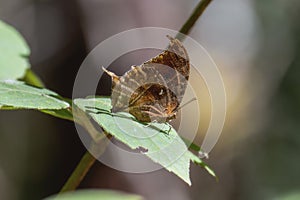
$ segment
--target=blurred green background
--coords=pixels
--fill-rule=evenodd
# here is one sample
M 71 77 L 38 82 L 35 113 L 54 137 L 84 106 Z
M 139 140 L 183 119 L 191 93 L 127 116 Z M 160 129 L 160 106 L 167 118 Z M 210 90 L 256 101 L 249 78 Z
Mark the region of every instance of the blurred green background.
M 140 194 L 148 199 L 220 199 L 224 200 L 285 199 L 289 196 L 300 192 L 300 133 L 300 23 L 299 19 L 300 2 L 295 0 L 214 0 L 196 24 L 190 35 L 206 48 L 219 67 L 225 82 L 228 101 L 228 111 L 225 127 L 220 139 L 207 161 L 219 176 L 219 183 L 198 167 L 192 166 L 191 170 L 192 188 L 188 186 L 174 175 L 162 170 L 146 174 L 129 174 L 117 171 L 98 163 L 94 165 L 79 188 L 111 188 Z M 33 69 L 44 81 L 47 87 L 66 97 L 71 97 L 73 84 L 77 71 L 86 55 L 100 42 L 114 34 L 136 27 L 155 26 L 179 30 L 198 2 L 193 0 L 180 1 L 176 0 L 133 0 L 129 1 L 115 0 L 34 0 L 0 0 L 0 19 L 16 27 L 26 39 L 32 50 L 30 59 Z M 72 123 L 58 119 L 33 111 L 0 111 L 0 199 L 40 199 L 58 192 L 82 156 L 85 150 Z M 102 92 L 108 94 L 111 89 L 108 85 Z M 126 63 L 134 63 L 135 58 L 131 57 Z M 201 137 L 195 142 L 201 145 Z

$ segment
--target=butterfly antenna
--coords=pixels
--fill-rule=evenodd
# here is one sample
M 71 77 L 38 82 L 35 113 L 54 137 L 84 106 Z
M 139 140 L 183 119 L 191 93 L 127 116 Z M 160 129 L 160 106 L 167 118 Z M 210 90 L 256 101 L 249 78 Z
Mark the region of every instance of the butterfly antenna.
M 177 111 L 181 109 L 185 106 L 192 102 L 197 100 L 197 98 L 193 97 L 195 98 L 193 98 L 187 102 L 177 108 Z

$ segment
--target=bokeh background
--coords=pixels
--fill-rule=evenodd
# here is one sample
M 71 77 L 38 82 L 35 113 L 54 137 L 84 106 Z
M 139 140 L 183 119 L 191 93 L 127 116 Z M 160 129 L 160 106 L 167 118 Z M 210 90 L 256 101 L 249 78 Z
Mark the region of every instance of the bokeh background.
M 188 199 L 223 200 L 281 199 L 300 191 L 300 117 L 300 23 L 299 19 L 300 2 L 296 0 L 214 0 L 194 27 L 190 35 L 206 48 L 219 67 L 224 79 L 228 98 L 228 109 L 225 127 L 220 139 L 207 161 L 219 176 L 219 183 L 197 166 L 192 165 L 191 174 L 193 185 L 190 187 L 174 175 L 163 170 L 145 174 L 133 174 L 123 173 L 107 167 L 98 162 L 92 168 L 79 188 L 110 188 L 139 194 L 149 199 L 174 199 L 183 200 Z M 179 30 L 198 2 L 194 0 L 130 0 L 0 0 L 0 18 L 16 27 L 26 39 L 32 50 L 30 59 L 33 69 L 42 79 L 49 88 L 66 97 L 71 97 L 73 84 L 77 71 L 86 55 L 100 42 L 116 33 L 136 27 L 155 26 Z M 20 199 L 29 200 L 40 199 L 58 192 L 81 158 L 85 150 L 72 123 L 32 111 L 0 111 L 0 199 L 15 200 Z M 129 63 L 136 64 L 134 55 L 119 63 L 127 67 Z M 110 88 L 109 84 L 104 84 L 103 92 L 109 93 Z M 201 137 L 195 142 L 201 145 Z

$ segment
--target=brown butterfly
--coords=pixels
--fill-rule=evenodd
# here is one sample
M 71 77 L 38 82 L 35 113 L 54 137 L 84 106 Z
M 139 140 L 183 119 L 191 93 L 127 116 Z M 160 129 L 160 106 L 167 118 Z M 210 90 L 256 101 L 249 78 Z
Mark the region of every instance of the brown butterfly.
M 187 52 L 186 50 L 180 41 L 169 36 L 167 36 L 170 41 L 168 48 L 160 54 L 139 66 L 132 66 L 131 69 L 122 76 L 118 76 L 104 68 L 103 69 L 106 73 L 112 77 L 112 112 L 119 112 L 123 111 L 131 113 L 139 122 L 149 122 L 154 121 L 161 122 L 165 122 L 175 118 L 186 89 L 190 71 L 190 66 Z

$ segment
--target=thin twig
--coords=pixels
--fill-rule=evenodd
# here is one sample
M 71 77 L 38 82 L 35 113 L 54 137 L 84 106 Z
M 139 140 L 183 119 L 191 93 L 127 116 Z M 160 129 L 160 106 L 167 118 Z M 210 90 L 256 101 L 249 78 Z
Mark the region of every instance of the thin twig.
M 192 28 L 196 22 L 205 10 L 209 4 L 210 4 L 212 0 L 203 0 L 199 2 L 192 13 L 188 19 L 184 24 L 179 31 L 179 33 L 175 37 L 181 41 L 185 39 L 185 35 L 188 35 L 190 32 Z
M 69 191 L 72 191 L 76 189 L 79 185 L 90 169 L 95 162 L 98 157 L 103 154 L 110 138 L 105 136 L 102 138 L 103 139 L 98 141 L 98 143 L 93 143 L 90 148 L 84 155 L 77 166 L 60 191 L 59 194 Z M 107 135 L 105 134 L 103 133 L 103 135 Z M 91 150 L 92 154 L 90 152 Z
M 91 155 L 89 151 L 86 151 L 86 152 L 73 172 L 63 187 L 60 191 L 59 194 L 68 191 L 72 191 L 76 189 L 86 175 L 89 170 L 96 160 L 93 155 Z

